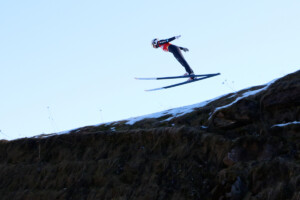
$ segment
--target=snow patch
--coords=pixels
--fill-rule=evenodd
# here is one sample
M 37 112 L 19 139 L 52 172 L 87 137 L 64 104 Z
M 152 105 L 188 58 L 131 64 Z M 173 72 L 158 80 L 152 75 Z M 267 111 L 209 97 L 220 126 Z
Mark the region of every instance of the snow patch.
M 68 134 L 73 131 L 79 132 L 80 130 L 79 131 L 77 127 L 76 129 L 73 129 L 59 132 L 55 133 L 50 133 L 48 134 L 44 133 L 33 137 L 31 138 L 41 139 L 50 137 L 58 135 Z
M 236 103 L 242 99 L 247 98 L 247 97 L 255 95 L 263 91 L 268 89 L 270 85 L 271 85 L 277 80 L 279 79 L 276 79 L 272 81 L 265 85 L 266 86 L 260 89 L 255 90 L 246 92 L 242 94 L 243 95 L 237 98 L 232 102 L 231 103 L 224 106 L 219 107 L 215 109 L 213 113 L 210 115 L 209 119 L 211 119 L 211 118 L 216 112 L 220 110 L 231 106 Z M 231 98 L 233 96 L 232 94 Z M 250 89 L 249 87 L 248 89 Z
M 188 113 L 190 113 L 194 111 L 194 109 L 204 107 L 211 102 L 219 99 L 227 95 L 222 95 L 222 96 L 209 100 L 199 103 L 188 106 L 181 107 L 172 109 L 165 111 L 155 113 L 147 115 L 131 118 L 127 119 L 126 122 L 127 125 L 132 125 L 139 121 L 146 119 L 153 118 L 159 118 L 167 115 L 171 115 L 170 117 L 164 120 L 165 121 L 169 121 L 176 117 L 179 117 L 184 115 Z
M 283 127 L 291 125 L 300 124 L 300 122 L 298 121 L 293 121 L 295 122 L 291 122 L 282 124 L 277 124 L 272 126 L 271 128 L 276 127 Z

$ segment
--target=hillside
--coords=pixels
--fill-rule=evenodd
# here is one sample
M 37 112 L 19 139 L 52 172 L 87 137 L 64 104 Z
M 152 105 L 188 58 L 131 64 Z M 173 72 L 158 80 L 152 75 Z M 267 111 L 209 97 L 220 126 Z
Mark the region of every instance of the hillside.
M 283 199 L 300 200 L 300 71 L 293 73 L 264 85 L 253 87 L 219 97 L 212 100 L 193 105 L 117 122 L 80 128 L 63 134 L 42 135 L 34 138 L 30 138 L 0 142 L 0 193 L 1 199 L 28 199 L 32 200 L 39 199 L 47 200 L 60 199 L 90 199 L 138 199 L 153 200 L 177 199 L 256 200 L 278 200 Z

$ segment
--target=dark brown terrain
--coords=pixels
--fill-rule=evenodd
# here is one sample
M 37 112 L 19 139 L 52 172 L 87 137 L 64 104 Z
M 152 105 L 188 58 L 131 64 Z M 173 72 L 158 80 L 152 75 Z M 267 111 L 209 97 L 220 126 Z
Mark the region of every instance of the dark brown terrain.
M 225 200 L 300 200 L 300 71 L 296 71 L 267 85 L 257 86 L 226 95 L 214 100 L 183 115 L 173 116 L 168 112 L 160 117 L 143 119 L 131 125 L 124 121 L 96 126 L 85 127 L 72 131 L 68 134 L 45 136 L 8 141 L 0 141 L 0 199 L 19 200 L 37 200 L 71 199 L 75 200 L 110 199 L 121 200 L 125 199 L 154 200 L 178 199 Z

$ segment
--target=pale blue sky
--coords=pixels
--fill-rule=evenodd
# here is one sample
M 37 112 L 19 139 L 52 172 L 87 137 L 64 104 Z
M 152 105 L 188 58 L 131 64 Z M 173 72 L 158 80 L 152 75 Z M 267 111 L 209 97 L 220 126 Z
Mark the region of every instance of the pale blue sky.
M 80 1 L 76 0 L 27 1 L 0 1 L 0 89 L 1 93 L 0 116 L 0 139 L 10 139 L 60 131 L 148 114 L 172 108 L 184 106 L 200 102 L 237 90 L 256 85 L 263 84 L 299 69 L 300 36 L 300 1 L 279 0 L 225 1 L 221 0 L 207 1 L 202 0 L 184 1 L 177 0 L 153 1 L 130 0 L 126 1 L 117 0 L 111 1 L 94 0 Z M 223 75 L 214 78 L 167 90 L 152 92 L 143 92 L 147 89 L 168 85 L 179 80 L 163 81 L 137 81 L 133 77 L 146 77 L 176 75 L 182 75 L 185 71 L 172 55 L 161 50 L 152 48 L 150 42 L 154 38 L 165 39 L 177 35 L 183 35 L 180 39 L 174 41 L 173 44 L 189 48 L 189 53 L 182 53 L 196 74 L 219 72 Z M 228 84 L 222 84 L 226 79 Z

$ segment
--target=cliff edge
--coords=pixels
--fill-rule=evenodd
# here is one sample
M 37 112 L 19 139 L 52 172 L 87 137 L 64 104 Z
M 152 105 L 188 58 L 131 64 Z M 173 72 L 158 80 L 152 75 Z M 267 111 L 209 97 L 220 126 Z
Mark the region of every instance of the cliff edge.
M 80 128 L 65 134 L 56 134 L 16 140 L 12 141 L 0 141 L 0 193 L 1 199 L 41 199 L 45 200 L 62 199 L 146 199 L 155 199 L 159 200 L 174 199 L 260 200 L 300 199 L 300 71 L 293 73 L 264 85 L 253 87 L 219 97 L 212 100 L 189 106 L 117 122 Z

